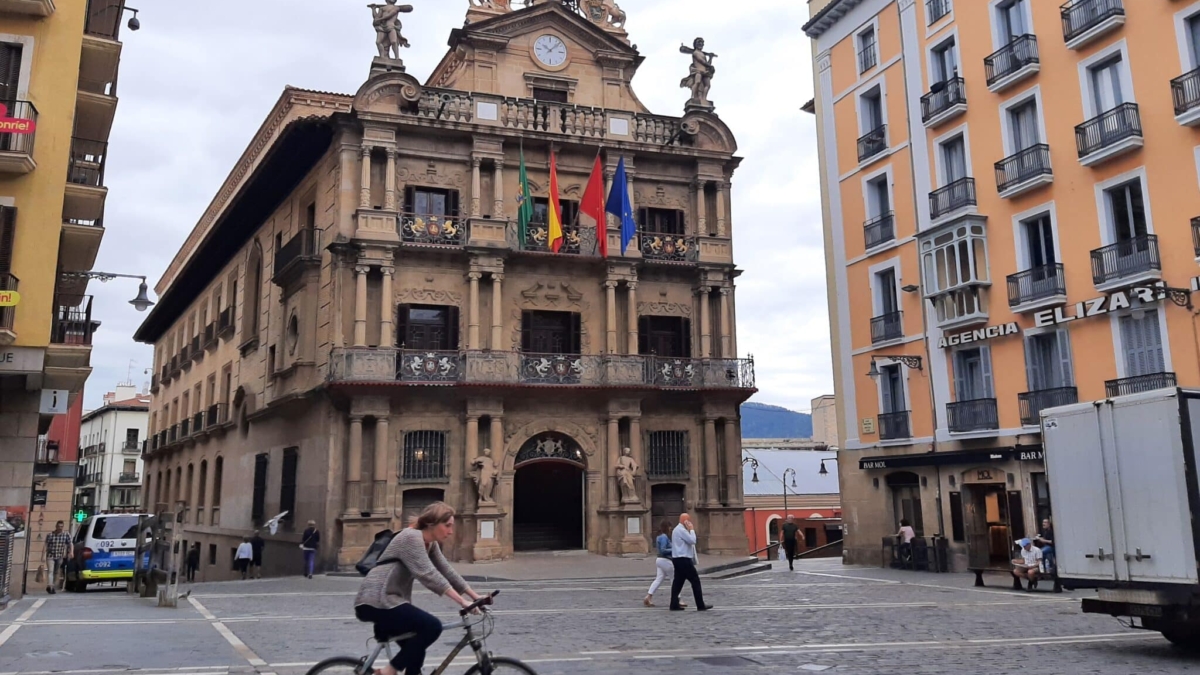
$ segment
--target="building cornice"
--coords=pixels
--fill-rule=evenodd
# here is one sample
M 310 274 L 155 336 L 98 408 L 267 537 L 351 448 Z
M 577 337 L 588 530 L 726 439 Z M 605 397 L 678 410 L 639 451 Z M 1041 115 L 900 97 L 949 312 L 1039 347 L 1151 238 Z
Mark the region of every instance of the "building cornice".
M 865 0 L 832 0 L 829 4 L 814 15 L 808 22 L 803 25 L 802 30 L 812 39 L 818 38 L 857 5 L 861 4 Z

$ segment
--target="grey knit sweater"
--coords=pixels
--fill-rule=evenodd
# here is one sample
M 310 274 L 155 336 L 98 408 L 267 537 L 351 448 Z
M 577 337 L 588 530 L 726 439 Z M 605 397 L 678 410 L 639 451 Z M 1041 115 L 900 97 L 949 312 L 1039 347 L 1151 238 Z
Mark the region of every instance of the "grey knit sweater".
M 448 563 L 436 542 L 426 548 L 421 530 L 406 528 L 395 536 L 381 555 L 380 560 L 397 559 L 401 562 L 378 565 L 367 574 L 355 599 L 355 606 L 366 605 L 380 609 L 389 609 L 411 602 L 414 579 L 439 596 L 444 595 L 450 587 L 462 594 L 467 590 L 467 584 Z

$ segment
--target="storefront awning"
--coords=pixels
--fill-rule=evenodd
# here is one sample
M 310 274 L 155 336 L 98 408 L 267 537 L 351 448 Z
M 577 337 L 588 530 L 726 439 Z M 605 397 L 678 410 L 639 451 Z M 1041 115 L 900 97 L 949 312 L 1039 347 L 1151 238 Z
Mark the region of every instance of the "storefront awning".
M 1041 462 L 1044 458 L 1044 450 L 1039 446 L 1026 446 L 1018 448 L 1012 447 L 950 452 L 925 453 L 912 455 L 900 455 L 865 457 L 859 460 L 859 470 L 879 470 L 918 467 L 1000 463 L 1014 460 L 1024 462 Z

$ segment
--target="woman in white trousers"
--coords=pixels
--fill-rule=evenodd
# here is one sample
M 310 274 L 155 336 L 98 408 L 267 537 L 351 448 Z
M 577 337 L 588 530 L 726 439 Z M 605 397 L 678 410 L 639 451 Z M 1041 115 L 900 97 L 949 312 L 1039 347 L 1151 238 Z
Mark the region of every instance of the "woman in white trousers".
M 672 526 L 669 520 L 664 520 L 660 526 L 660 533 L 656 538 L 656 556 L 655 560 L 656 570 L 656 576 L 643 601 L 645 607 L 654 607 L 653 596 L 665 580 L 673 576 L 672 550 L 671 537 Z

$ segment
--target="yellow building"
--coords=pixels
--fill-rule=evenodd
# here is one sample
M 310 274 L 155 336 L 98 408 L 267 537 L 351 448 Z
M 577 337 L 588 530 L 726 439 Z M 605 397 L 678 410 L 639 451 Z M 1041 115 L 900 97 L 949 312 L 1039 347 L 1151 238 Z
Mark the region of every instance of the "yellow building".
M 1038 533 L 1051 507 L 1041 460 L 1040 411 L 1049 407 L 1178 385 L 1200 386 L 1200 349 L 1190 295 L 1200 256 L 1200 131 L 1200 2 L 976 0 L 814 0 L 805 30 L 813 42 L 835 376 L 841 414 L 843 499 L 848 560 L 877 563 L 882 538 L 895 533 L 903 517 L 924 537 L 945 536 L 953 568 L 1006 567 L 1013 539 Z
M 0 101 L 9 117 L 35 123 L 34 133 L 0 133 L 0 291 L 18 291 L 18 304 L 0 309 L 0 507 L 11 524 L 29 528 L 16 536 L 6 592 L 13 598 L 21 595 L 28 551 L 30 579 L 42 558 L 41 538 L 54 523 L 25 522 L 34 502 L 36 437 L 49 426 L 50 415 L 42 414 L 42 390 L 66 390 L 77 396 L 90 372 L 91 335 L 95 328 L 85 282 L 63 274 L 91 270 L 103 235 L 102 219 L 107 190 L 103 178 L 107 142 L 117 102 L 116 85 L 121 45 L 117 38 L 125 0 L 0 0 Z M 55 478 L 55 467 L 38 465 L 37 481 Z M 18 124 L 0 120 L 0 131 Z

